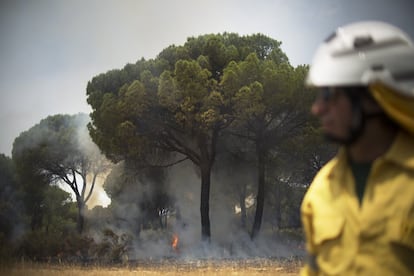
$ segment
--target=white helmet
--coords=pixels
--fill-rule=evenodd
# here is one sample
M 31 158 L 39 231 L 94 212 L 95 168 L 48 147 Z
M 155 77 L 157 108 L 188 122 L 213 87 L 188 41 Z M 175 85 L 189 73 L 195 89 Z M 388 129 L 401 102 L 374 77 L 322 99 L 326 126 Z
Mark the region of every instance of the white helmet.
M 407 96 L 414 96 L 414 46 L 408 35 L 396 27 L 383 22 L 372 21 L 354 23 L 340 28 L 332 35 L 320 46 L 315 55 L 307 78 L 307 84 L 313 86 L 349 86 L 360 85 L 367 86 L 373 83 L 380 82 Z

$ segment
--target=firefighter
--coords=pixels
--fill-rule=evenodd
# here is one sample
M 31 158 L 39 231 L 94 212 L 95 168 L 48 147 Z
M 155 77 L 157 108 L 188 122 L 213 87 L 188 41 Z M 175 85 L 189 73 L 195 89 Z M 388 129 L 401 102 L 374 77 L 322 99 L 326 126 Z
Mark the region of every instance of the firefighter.
M 341 27 L 321 44 L 315 55 L 306 80 L 307 84 L 319 91 L 319 95 L 311 106 L 311 113 L 319 118 L 323 134 L 330 140 L 339 144 L 338 154 L 318 172 L 305 195 L 301 207 L 301 214 L 306 240 L 307 259 L 300 275 L 414 275 L 414 48 L 412 40 L 402 30 L 385 22 L 365 21 L 354 23 Z

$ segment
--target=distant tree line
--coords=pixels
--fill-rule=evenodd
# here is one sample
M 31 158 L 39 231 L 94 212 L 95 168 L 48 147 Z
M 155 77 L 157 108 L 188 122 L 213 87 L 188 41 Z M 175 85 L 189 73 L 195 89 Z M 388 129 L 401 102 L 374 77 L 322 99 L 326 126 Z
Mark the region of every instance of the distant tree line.
M 309 109 L 315 93 L 303 84 L 309 67 L 305 65 L 293 67 L 280 47 L 281 43 L 261 34 L 242 36 L 232 33 L 191 36 L 183 46 L 171 45 L 160 52 L 156 58 L 148 60 L 142 59 L 121 69 L 112 70 L 94 77 L 87 84 L 87 100 L 92 108 L 91 118 L 84 114 L 50 116 L 16 138 L 13 147 L 12 158 L 0 155 L 1 198 L 0 215 L 0 243 L 7 245 L 2 248 L 1 257 L 8 256 L 7 252 L 14 252 L 14 256 L 57 256 L 65 251 L 79 252 L 87 246 L 95 248 L 94 254 L 106 254 L 115 250 L 123 253 L 127 239 L 105 230 L 105 240 L 98 244 L 85 237 L 85 232 L 99 231 L 99 220 L 110 220 L 121 228 L 133 225 L 130 230 L 137 234 L 144 228 L 164 228 L 160 216 L 163 209 L 174 206 L 182 199 L 167 192 L 172 188 L 168 175 L 184 162 L 198 177 L 201 183 L 185 183 L 185 185 L 200 185 L 200 207 L 201 240 L 208 242 L 212 239 L 210 216 L 211 189 L 215 179 L 227 179 L 221 190 L 230 209 L 239 206 L 239 226 L 254 239 L 260 234 L 263 222 L 268 222 L 276 229 L 287 227 L 300 227 L 299 210 L 301 199 L 314 174 L 332 155 L 335 149 L 322 142 L 314 119 L 310 117 Z M 111 199 L 110 207 L 87 210 L 86 204 L 93 194 L 97 179 L 109 173 L 103 186 Z M 74 202 L 70 194 L 57 187 L 64 185 L 73 193 Z M 246 199 L 253 195 L 253 207 L 246 206 Z M 126 205 L 131 212 L 121 212 Z M 176 216 L 180 217 L 179 209 L 175 208 Z M 254 179 L 248 180 L 246 175 L 253 175 Z M 146 188 L 138 183 L 148 183 Z

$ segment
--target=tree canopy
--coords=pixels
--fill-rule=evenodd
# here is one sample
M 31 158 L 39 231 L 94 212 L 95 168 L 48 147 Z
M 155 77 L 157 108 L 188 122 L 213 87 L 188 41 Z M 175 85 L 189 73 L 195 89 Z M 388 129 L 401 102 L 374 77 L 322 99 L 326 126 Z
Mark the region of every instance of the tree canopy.
M 189 159 L 199 168 L 201 177 L 201 212 L 202 238 L 210 239 L 209 200 L 211 170 L 216 159 L 217 147 L 225 129 L 243 126 L 245 138 L 253 139 L 257 149 L 261 148 L 259 155 L 260 159 L 281 136 L 287 137 L 295 131 L 299 133 L 299 127 L 304 124 L 304 110 L 306 96 L 303 90 L 303 80 L 306 67 L 292 68 L 287 57 L 280 48 L 280 42 L 260 34 L 241 36 L 231 33 L 190 37 L 183 46 L 171 46 L 166 48 L 153 60 L 140 60 L 135 64 L 128 64 L 121 70 L 113 70 L 95 77 L 88 83 L 87 90 L 88 102 L 93 110 L 89 127 L 92 138 L 105 154 L 113 161 L 137 161 L 144 166 L 163 165 Z
M 24 182 L 31 186 L 36 191 L 41 191 L 41 187 L 47 187 L 50 183 L 66 185 L 72 190 L 76 200 L 78 208 L 78 231 L 82 233 L 84 221 L 84 211 L 85 205 L 92 195 L 97 176 L 105 171 L 107 167 L 104 160 L 95 144 L 93 144 L 87 132 L 86 125 L 89 120 L 87 115 L 83 114 L 76 115 L 57 115 L 48 117 L 27 131 L 23 132 L 14 142 L 12 155 L 18 169 L 21 173 Z

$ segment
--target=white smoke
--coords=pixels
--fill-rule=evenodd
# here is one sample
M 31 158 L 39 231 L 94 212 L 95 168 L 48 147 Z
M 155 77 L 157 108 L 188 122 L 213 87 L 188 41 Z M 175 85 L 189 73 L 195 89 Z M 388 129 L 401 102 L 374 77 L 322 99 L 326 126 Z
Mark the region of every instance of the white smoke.
M 175 210 L 167 219 L 168 223 L 167 229 L 158 230 L 150 229 L 141 231 L 139 237 L 134 242 L 130 252 L 130 259 L 146 259 L 175 258 L 189 261 L 200 259 L 224 259 L 255 258 L 259 257 L 266 258 L 276 258 L 298 256 L 303 255 L 303 250 L 301 246 L 301 241 L 288 239 L 275 234 L 266 223 L 262 223 L 262 232 L 253 242 L 248 232 L 240 227 L 240 216 L 235 211 L 235 207 L 238 203 L 237 196 L 231 197 L 229 191 L 235 188 L 229 185 L 230 181 L 222 176 L 212 176 L 210 202 L 211 243 L 201 242 L 200 195 L 200 179 L 197 173 L 197 169 L 189 162 L 185 162 L 172 168 L 169 173 L 167 181 L 169 195 L 176 199 Z M 179 236 L 178 250 L 172 250 L 171 241 L 173 233 Z M 252 177 L 245 175 L 238 180 L 252 181 Z M 127 212 L 140 212 L 132 209 Z M 251 214 L 249 228 L 253 218 Z M 129 192 L 129 196 L 135 193 Z M 254 208 L 250 208 L 252 214 Z

